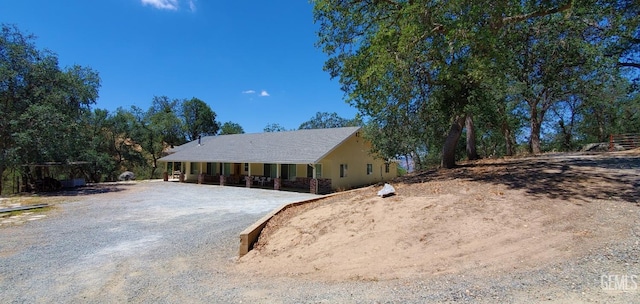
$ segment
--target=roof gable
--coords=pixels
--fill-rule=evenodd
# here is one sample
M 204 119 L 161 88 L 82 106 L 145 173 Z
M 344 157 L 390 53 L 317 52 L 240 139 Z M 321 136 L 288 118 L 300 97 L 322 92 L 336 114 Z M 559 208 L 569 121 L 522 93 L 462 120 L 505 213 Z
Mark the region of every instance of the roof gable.
M 346 128 L 314 129 L 292 131 L 212 136 L 203 137 L 199 146 L 197 140 L 175 148 L 174 153 L 160 159 L 160 161 L 173 162 L 189 161 L 194 162 L 230 162 L 253 163 L 288 163 L 305 164 L 316 163 L 346 140 L 359 131 L 361 127 L 344 127 Z

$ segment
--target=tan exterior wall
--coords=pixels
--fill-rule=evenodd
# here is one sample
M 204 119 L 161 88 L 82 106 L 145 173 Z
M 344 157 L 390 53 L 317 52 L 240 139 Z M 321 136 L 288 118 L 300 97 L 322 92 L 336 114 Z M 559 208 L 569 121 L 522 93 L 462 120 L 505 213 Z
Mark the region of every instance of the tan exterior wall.
M 333 151 L 322 160 L 322 178 L 330 178 L 332 181 L 332 188 L 337 190 L 354 188 L 359 186 L 366 185 L 388 180 L 397 176 L 397 172 L 396 163 L 389 163 L 389 173 L 385 172 L 385 161 L 375 157 L 370 153 L 371 145 L 361 137 L 354 135 Z M 346 165 L 346 176 L 340 177 L 340 165 Z M 372 172 L 367 175 L 367 164 L 371 165 Z
M 264 174 L 264 165 L 260 163 L 261 164 L 255 163 L 251 163 L 250 166 L 251 175 L 254 176 L 263 176 Z
M 197 181 L 199 172 L 201 171 L 199 169 L 200 163 L 188 162 L 186 162 L 183 171 L 185 174 L 185 180 L 190 181 Z M 203 172 L 204 171 L 206 171 L 206 164 L 204 164 Z
M 297 164 L 296 167 L 296 177 L 306 177 L 307 175 L 307 170 L 308 164 Z

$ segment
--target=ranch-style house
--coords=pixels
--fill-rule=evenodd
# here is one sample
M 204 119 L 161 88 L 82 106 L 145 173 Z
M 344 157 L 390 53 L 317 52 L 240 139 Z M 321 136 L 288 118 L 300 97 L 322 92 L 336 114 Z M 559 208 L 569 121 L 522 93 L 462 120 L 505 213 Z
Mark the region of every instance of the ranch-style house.
M 207 136 L 171 149 L 168 156 L 158 159 L 165 167 L 165 180 L 176 177 L 180 182 L 218 183 L 222 185 L 239 185 L 249 187 L 266 187 L 278 190 L 285 189 L 303 189 L 315 194 L 324 193 L 366 185 L 388 180 L 397 176 L 397 163 L 378 158 L 370 152 L 371 144 L 363 138 L 361 127 L 346 127 L 342 128 L 314 129 L 280 132 Z

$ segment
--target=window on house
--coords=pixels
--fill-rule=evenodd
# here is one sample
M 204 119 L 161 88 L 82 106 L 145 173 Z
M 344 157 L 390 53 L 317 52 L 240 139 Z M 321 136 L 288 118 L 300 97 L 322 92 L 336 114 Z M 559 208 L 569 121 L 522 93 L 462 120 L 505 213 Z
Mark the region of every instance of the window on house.
M 248 163 L 244 163 L 244 172 L 248 172 L 249 170 L 249 164 Z
M 390 171 L 390 165 L 389 163 L 385 163 L 385 173 L 389 173 Z
M 348 168 L 347 164 L 340 164 L 340 177 L 342 178 L 347 177 L 347 172 Z
M 229 163 L 219 163 L 219 173 L 220 175 L 229 176 L 231 175 L 231 164 Z
M 371 164 L 367 164 L 367 168 L 366 169 L 367 175 L 371 175 L 373 172 L 373 165 Z
M 194 162 L 190 163 L 190 174 L 196 174 L 200 173 L 198 171 L 198 165 L 200 164 L 196 163 L 192 163 Z
M 209 162 L 206 165 L 206 174 L 209 175 L 214 175 L 215 171 L 214 173 L 215 167 L 214 168 L 213 163 Z
M 295 180 L 296 176 L 296 165 L 294 164 L 282 164 L 281 167 L 281 174 L 283 179 L 286 180 Z
M 313 166 L 309 165 L 307 167 L 307 178 L 314 178 L 313 176 L 313 172 L 314 168 L 315 165 L 316 174 L 315 178 L 321 178 L 322 176 L 322 168 L 321 164 L 316 164 Z
M 263 176 L 270 176 L 271 166 L 270 164 L 264 164 L 263 167 Z
M 275 178 L 277 173 L 277 165 L 275 164 L 264 164 L 264 170 L 263 175 L 269 177 Z

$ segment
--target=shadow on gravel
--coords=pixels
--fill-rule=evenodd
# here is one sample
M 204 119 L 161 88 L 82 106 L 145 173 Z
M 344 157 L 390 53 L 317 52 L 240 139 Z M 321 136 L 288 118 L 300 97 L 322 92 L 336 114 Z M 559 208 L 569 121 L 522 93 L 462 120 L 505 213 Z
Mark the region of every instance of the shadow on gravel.
M 71 189 L 64 189 L 59 191 L 47 192 L 39 192 L 38 195 L 47 197 L 66 196 L 86 196 L 105 193 L 113 193 L 123 191 L 133 186 L 135 184 L 121 183 L 106 183 L 102 184 L 89 184 L 88 185 Z
M 529 194 L 535 197 L 542 197 L 557 198 L 566 200 L 571 198 L 584 200 L 617 198 L 632 203 L 640 203 L 640 175 L 636 172 L 620 169 L 640 169 L 640 157 L 634 156 L 586 157 L 565 157 L 533 158 L 518 160 L 505 160 L 501 162 L 484 164 L 480 163 L 466 164 L 450 170 L 431 170 L 407 178 L 403 182 L 410 183 L 419 183 L 433 180 L 452 179 L 463 179 L 505 185 L 512 189 L 523 189 Z

